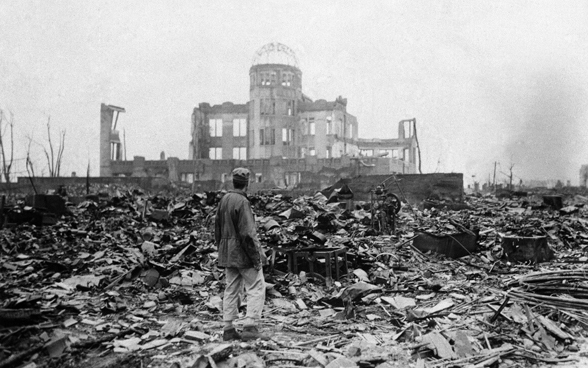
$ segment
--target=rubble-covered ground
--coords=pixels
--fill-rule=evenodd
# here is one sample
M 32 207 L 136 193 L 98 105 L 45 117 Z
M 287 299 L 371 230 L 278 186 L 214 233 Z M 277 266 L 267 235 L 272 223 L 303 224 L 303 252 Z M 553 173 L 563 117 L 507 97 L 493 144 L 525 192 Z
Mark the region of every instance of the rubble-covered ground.
M 271 341 L 222 342 L 223 271 L 216 267 L 216 249 L 213 242 L 213 215 L 221 193 L 150 195 L 134 189 L 103 187 L 100 195 L 75 205 L 68 203 L 69 212 L 52 225 L 13 224 L 8 221 L 0 231 L 0 367 L 297 367 L 537 367 L 546 365 L 580 367 L 588 365 L 588 346 L 584 338 L 588 324 L 588 254 L 588 198 L 578 194 L 564 194 L 564 209 L 556 210 L 543 204 L 541 194 L 522 197 L 468 196 L 468 209 L 450 211 L 440 202 L 428 210 L 406 202 L 398 216 L 396 235 L 378 235 L 372 230 L 369 203 L 356 203 L 356 210 L 346 210 L 321 195 L 295 198 L 269 194 L 251 196 L 262 243 L 271 257 L 273 249 L 322 247 L 327 249 L 346 247 L 348 273 L 333 282 L 326 280 L 323 258 L 300 259 L 297 274 L 289 273 L 285 253 L 277 251 L 266 269 L 268 288 L 261 330 L 273 333 Z M 421 253 L 412 242 L 421 231 L 437 234 L 477 233 L 478 250 L 456 260 L 431 252 Z M 507 260 L 500 242 L 506 237 L 545 236 L 556 257 L 548 262 L 516 262 Z M 32 218 L 33 209 L 10 197 L 5 212 L 11 212 L 14 218 Z M 316 266 L 312 274 L 307 266 L 310 261 Z

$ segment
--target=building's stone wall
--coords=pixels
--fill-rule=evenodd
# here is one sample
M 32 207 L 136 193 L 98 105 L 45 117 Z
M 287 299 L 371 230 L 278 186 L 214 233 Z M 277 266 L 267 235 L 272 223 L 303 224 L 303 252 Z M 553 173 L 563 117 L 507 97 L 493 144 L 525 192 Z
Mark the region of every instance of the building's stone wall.
M 278 180 L 286 169 L 274 167 L 265 172 L 270 179 L 259 182 L 251 182 L 249 190 L 252 194 L 264 190 L 271 190 L 277 193 L 293 196 L 304 195 L 311 195 L 328 187 L 339 188 L 343 183 L 347 183 L 353 192 L 355 201 L 370 201 L 370 191 L 385 181 L 389 191 L 413 204 L 418 204 L 428 198 L 447 199 L 457 202 L 463 202 L 463 175 L 455 173 L 445 174 L 441 173 L 417 175 L 418 174 L 395 175 L 395 179 L 389 175 L 365 175 L 357 177 L 352 177 L 353 173 L 350 169 L 338 169 L 324 168 L 319 172 L 302 171 L 300 184 L 291 189 L 277 188 L 274 182 Z M 158 190 L 170 188 L 171 182 L 163 177 L 89 177 L 90 184 L 112 185 L 122 185 L 139 187 L 145 190 Z M 40 177 L 34 179 L 35 188 L 39 194 L 52 190 L 56 190 L 62 185 L 67 186 L 82 186 L 86 184 L 86 177 L 62 177 L 56 178 Z M 199 192 L 232 189 L 232 182 L 229 175 L 224 182 L 217 180 L 202 180 L 189 185 L 185 183 L 181 185 L 190 191 L 193 187 L 195 192 Z M 28 177 L 19 177 L 17 183 L 0 183 L 0 194 L 8 194 L 21 193 L 26 194 L 35 193 Z
M 459 202 L 463 201 L 463 174 L 459 173 L 435 173 L 431 174 L 413 174 L 397 175 L 393 176 L 389 175 L 377 175 L 356 177 L 350 180 L 349 185 L 351 189 L 355 194 L 355 199 L 362 200 L 370 200 L 370 191 L 377 186 L 384 182 L 388 189 L 402 198 L 405 197 L 410 202 L 417 203 L 429 198 L 444 199 L 449 199 L 453 201 Z
M 292 187 L 305 184 L 305 180 L 329 185 L 340 178 L 353 176 L 416 172 L 416 160 L 414 140 L 410 132 L 406 136 L 404 124 L 398 126 L 400 138 L 393 141 L 385 141 L 385 148 L 393 147 L 408 153 L 399 159 L 391 156 L 381 158 L 360 156 L 361 142 L 358 136 L 358 119 L 347 111 L 347 99 L 339 96 L 333 102 L 321 99 L 313 101 L 302 93 L 302 73 L 296 63 L 289 65 L 265 61 L 265 64 L 255 63 L 250 69 L 250 88 L 249 101 L 243 105 L 227 102 L 212 106 L 208 103 L 200 103 L 192 112 L 189 160 L 169 159 L 165 161 L 148 161 L 138 156 L 131 162 L 114 159 L 102 153 L 109 147 L 108 137 L 101 134 L 101 176 L 161 177 L 173 182 L 214 181 L 225 182 L 234 168 L 240 166 L 249 167 L 255 175 L 257 181 L 265 186 Z M 244 137 L 241 129 L 234 135 L 234 119 L 246 119 L 246 133 Z M 266 50 L 290 50 L 282 45 L 272 46 Z M 103 122 L 101 128 L 105 133 L 111 126 Z M 112 112 L 103 115 L 112 121 Z M 256 58 L 260 61 L 266 58 Z
M 100 176 L 111 176 L 110 166 L 109 164 L 111 160 L 110 134 L 111 134 L 113 114 L 114 111 L 104 104 L 101 104 L 100 121 Z
M 330 159 L 311 157 L 286 159 L 281 157 L 272 157 L 268 159 L 236 160 L 229 159 L 217 160 L 204 159 L 198 160 L 181 160 L 171 157 L 166 160 L 147 160 L 137 155 L 132 162 L 126 161 L 111 162 L 111 169 L 114 176 L 143 177 L 159 177 L 167 179 L 172 182 L 213 181 L 223 182 L 229 181 L 232 170 L 237 167 L 246 167 L 250 169 L 257 182 L 273 187 L 304 187 L 309 183 L 317 181 L 326 186 L 331 185 L 339 179 L 370 175 L 390 175 L 391 173 L 406 174 L 414 173 L 414 166 L 404 161 L 385 157 L 365 157 L 361 158 L 345 156 Z
M 582 187 L 587 187 L 588 185 L 588 165 L 582 165 L 580 170 L 579 177 L 579 186 Z
M 88 179 L 85 177 L 39 177 L 33 178 L 34 188 L 29 177 L 18 177 L 16 183 L 0 183 L 0 194 L 12 193 L 33 194 L 35 190 L 39 193 L 47 193 L 48 191 L 57 190 L 61 185 L 68 186 L 85 186 Z M 162 180 L 162 178 L 134 177 L 91 177 L 89 180 L 90 184 L 107 185 L 125 185 L 134 186 L 146 189 L 152 189 L 158 186 L 165 186 L 171 183 L 167 180 Z

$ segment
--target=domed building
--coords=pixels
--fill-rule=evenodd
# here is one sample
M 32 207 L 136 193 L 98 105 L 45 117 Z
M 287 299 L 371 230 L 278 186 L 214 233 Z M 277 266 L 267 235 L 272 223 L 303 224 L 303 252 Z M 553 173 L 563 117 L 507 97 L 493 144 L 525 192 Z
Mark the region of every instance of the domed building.
M 271 43 L 264 46 L 256 52 L 249 72 L 250 78 L 250 94 L 248 104 L 237 105 L 229 102 L 212 106 L 202 102 L 194 111 L 192 117 L 193 140 L 190 144 L 190 158 L 215 159 L 265 159 L 273 157 L 292 158 L 304 158 L 310 156 L 319 158 L 336 158 L 345 155 L 354 155 L 358 154 L 357 135 L 357 119 L 346 111 L 346 99 L 340 98 L 330 101 L 321 100 L 313 101 L 302 93 L 302 75 L 295 53 L 287 46 L 277 43 Z
M 356 117 L 347 112 L 347 99 L 339 97 L 331 101 L 321 99 L 313 101 L 302 92 L 302 72 L 299 68 L 298 60 L 293 50 L 279 42 L 265 45 L 256 52 L 249 70 L 250 80 L 250 100 L 244 104 L 225 103 L 212 106 L 208 103 L 201 103 L 193 110 L 191 122 L 192 139 L 189 146 L 189 159 L 230 160 L 251 160 L 272 159 L 273 163 L 281 160 L 315 158 L 319 160 L 357 157 L 361 155 L 374 157 L 383 153 L 396 158 L 400 166 L 398 172 L 414 173 L 416 160 L 411 149 L 406 153 L 407 140 L 358 140 L 358 123 Z M 291 168 L 283 162 L 279 166 L 284 172 L 286 185 L 299 181 L 300 171 L 298 167 Z M 414 157 L 405 159 L 404 154 Z M 363 150 L 361 144 L 367 146 Z
M 414 133 L 414 119 L 399 122 L 399 139 L 358 139 L 358 120 L 347 111 L 347 99 L 339 97 L 329 101 L 322 99 L 314 101 L 304 94 L 302 88 L 302 75 L 296 55 L 289 47 L 279 43 L 270 43 L 262 47 L 255 53 L 249 70 L 250 90 L 248 102 L 241 104 L 230 102 L 213 105 L 203 102 L 193 109 L 191 119 L 191 136 L 188 161 L 172 157 L 158 161 L 148 161 L 138 155 L 132 162 L 122 160 L 120 139 L 116 130 L 115 107 L 103 104 L 101 110 L 101 176 L 123 176 L 166 177 L 173 181 L 208 183 L 211 189 L 220 182 L 222 187 L 230 181 L 229 175 L 235 167 L 246 166 L 255 174 L 257 189 L 267 187 L 306 187 L 319 189 L 330 185 L 340 178 L 397 173 L 407 174 L 416 173 L 416 137 Z

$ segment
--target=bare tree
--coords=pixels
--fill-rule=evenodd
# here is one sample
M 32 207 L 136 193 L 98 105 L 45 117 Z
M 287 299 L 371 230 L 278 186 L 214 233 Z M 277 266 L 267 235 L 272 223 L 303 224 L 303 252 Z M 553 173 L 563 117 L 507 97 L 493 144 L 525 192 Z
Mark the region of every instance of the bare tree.
M 513 169 L 515 165 L 514 163 L 511 163 L 509 167 L 509 174 L 505 173 L 501 171 L 499 172 L 501 173 L 510 179 L 507 185 L 508 190 L 514 190 L 513 183 L 512 185 L 513 179 Z
M 33 164 L 30 158 L 30 150 L 32 142 L 33 142 L 32 137 L 28 137 L 29 142 L 27 148 L 26 164 L 26 168 L 28 175 L 29 180 L 34 191 L 36 195 L 38 193 L 34 184 L 34 179 L 35 177 Z
M 14 124 L 14 116 L 11 112 L 9 118 L 7 118 L 3 110 L 0 109 L 0 153 L 2 160 L 2 175 L 6 183 L 10 182 L 11 171 L 14 159 L 14 136 L 13 132 Z M 7 147 L 7 139 L 5 139 L 5 134 L 8 129 L 10 132 L 10 148 Z M 10 150 L 10 155 L 11 156 L 7 157 L 7 151 Z M 0 180 L 1 182 L 1 175 Z
M 49 177 L 59 177 L 62 161 L 63 153 L 65 146 L 65 139 L 66 131 L 61 129 L 59 137 L 59 142 L 58 146 L 54 150 L 53 142 L 51 138 L 50 123 L 50 116 L 47 123 L 47 133 L 49 148 L 43 146 L 44 151 L 47 161 L 49 172 Z

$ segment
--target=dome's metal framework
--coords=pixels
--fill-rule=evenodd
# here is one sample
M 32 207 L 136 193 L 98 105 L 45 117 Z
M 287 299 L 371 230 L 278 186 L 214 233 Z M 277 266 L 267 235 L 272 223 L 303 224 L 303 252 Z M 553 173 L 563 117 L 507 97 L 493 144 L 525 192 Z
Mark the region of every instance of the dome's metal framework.
M 293 50 L 287 46 L 280 43 L 268 43 L 256 51 L 256 52 L 253 58 L 252 65 L 272 64 L 282 64 L 296 67 L 297 68 L 299 67 L 298 60 Z

